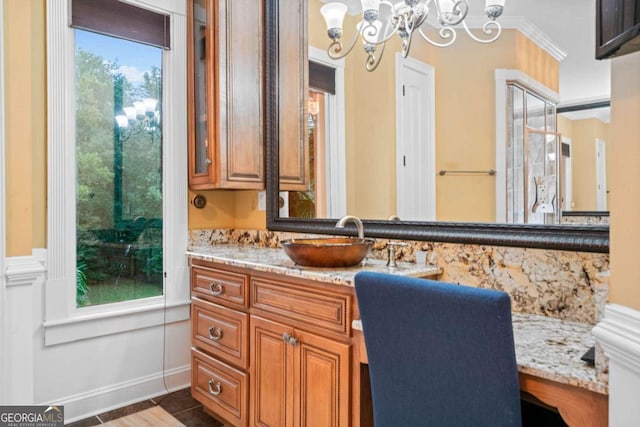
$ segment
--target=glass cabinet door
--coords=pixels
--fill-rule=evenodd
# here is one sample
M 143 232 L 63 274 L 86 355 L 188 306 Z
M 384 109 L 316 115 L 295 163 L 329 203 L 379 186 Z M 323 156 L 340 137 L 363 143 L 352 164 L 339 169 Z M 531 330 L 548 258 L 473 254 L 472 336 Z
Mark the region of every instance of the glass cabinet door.
M 559 174 L 559 136 L 556 132 L 556 108 L 554 104 L 525 88 L 515 84 L 508 84 L 507 91 L 507 154 L 507 222 L 525 224 L 558 224 L 560 214 L 558 178 Z

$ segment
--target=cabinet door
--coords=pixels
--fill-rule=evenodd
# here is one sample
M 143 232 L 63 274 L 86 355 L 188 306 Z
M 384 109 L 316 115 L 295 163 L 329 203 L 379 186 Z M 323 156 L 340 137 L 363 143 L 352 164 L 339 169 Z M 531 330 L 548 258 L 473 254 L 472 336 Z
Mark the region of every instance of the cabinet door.
M 304 191 L 308 190 L 310 172 L 309 167 L 309 154 L 307 126 L 308 71 L 307 50 L 307 1 L 299 0 L 279 0 L 279 45 L 278 86 L 280 90 L 278 95 L 279 121 L 279 163 L 280 191 Z
M 187 81 L 188 99 L 188 155 L 189 187 L 194 188 L 206 188 L 216 181 L 216 169 L 213 162 L 216 158 L 215 129 L 215 120 L 211 119 L 216 114 L 213 99 L 216 77 L 211 67 L 214 56 L 213 43 L 215 26 L 213 24 L 215 18 L 212 0 L 190 0 L 188 4 L 188 77 Z
M 263 0 L 188 0 L 188 18 L 188 109 L 189 185 L 192 190 L 221 188 L 228 189 L 264 189 L 263 95 L 262 91 L 263 59 L 262 33 L 263 29 Z
M 350 368 L 350 346 L 309 333 L 296 330 L 293 334 L 298 341 L 296 346 L 294 372 L 295 385 L 294 392 L 295 399 L 294 408 L 295 426 L 316 427 L 336 427 L 349 425 Z
M 251 385 L 251 425 L 258 426 L 284 427 L 293 425 L 293 384 L 292 380 L 293 368 L 293 355 L 295 348 L 282 338 L 286 334 L 293 335 L 293 328 L 251 315 L 250 325 L 251 333 Z
M 218 20 L 218 38 L 217 42 L 219 75 L 217 101 L 219 105 L 220 171 L 222 182 L 225 188 L 245 188 L 262 189 L 264 185 L 264 151 L 262 117 L 263 100 L 262 89 L 262 35 L 263 27 L 262 0 L 217 0 L 219 5 Z

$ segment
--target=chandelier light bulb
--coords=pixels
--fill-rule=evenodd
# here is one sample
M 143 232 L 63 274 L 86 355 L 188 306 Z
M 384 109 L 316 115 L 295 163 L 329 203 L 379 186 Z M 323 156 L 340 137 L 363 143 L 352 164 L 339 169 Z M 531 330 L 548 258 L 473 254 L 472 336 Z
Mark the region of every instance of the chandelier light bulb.
M 335 2 L 333 3 L 329 3 L 323 6 L 320 11 L 324 18 L 326 23 L 329 36 L 333 41 L 341 37 L 343 21 L 347 11 L 347 6 L 344 4 Z
M 124 107 L 123 109 L 127 119 L 130 120 L 135 120 L 137 116 L 136 109 L 133 107 Z
M 367 22 L 373 22 L 378 19 L 380 3 L 380 0 L 361 0 L 363 15 L 363 19 Z
M 153 98 L 144 98 L 142 101 L 144 105 L 145 111 L 145 113 L 153 113 L 155 110 L 158 103 L 158 100 Z
M 115 119 L 119 128 L 127 128 L 129 123 L 127 116 L 123 115 L 117 115 L 116 114 Z

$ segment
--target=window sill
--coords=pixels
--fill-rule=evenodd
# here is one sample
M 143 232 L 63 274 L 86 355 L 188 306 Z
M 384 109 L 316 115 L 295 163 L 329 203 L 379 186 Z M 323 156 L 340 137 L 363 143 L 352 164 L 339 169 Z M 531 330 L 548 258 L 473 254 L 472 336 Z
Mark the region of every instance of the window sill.
M 151 304 L 98 313 L 84 314 L 60 321 L 44 322 L 45 346 L 50 346 L 136 330 L 187 320 L 190 318 L 190 301 L 164 304 L 164 299 L 159 298 Z

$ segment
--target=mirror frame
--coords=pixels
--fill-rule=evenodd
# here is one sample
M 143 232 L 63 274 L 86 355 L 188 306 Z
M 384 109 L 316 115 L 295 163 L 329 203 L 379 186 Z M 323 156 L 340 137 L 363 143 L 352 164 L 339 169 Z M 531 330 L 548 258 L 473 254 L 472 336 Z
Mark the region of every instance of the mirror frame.
M 555 225 L 532 225 L 516 224 L 400 221 L 368 220 L 362 219 L 366 237 L 451 243 L 564 250 L 603 253 L 609 253 L 609 226 Z M 335 224 L 338 219 L 304 219 L 279 217 L 279 153 L 278 68 L 279 61 L 278 14 L 278 5 L 281 0 L 265 0 L 265 98 L 266 188 L 267 201 L 266 222 L 268 230 L 311 234 L 356 235 L 356 229 L 351 224 L 343 229 L 336 229 Z

